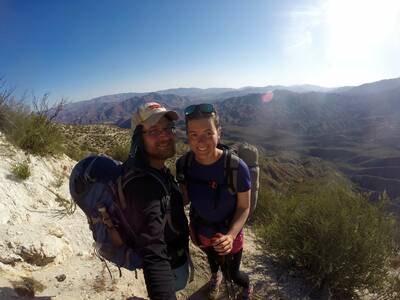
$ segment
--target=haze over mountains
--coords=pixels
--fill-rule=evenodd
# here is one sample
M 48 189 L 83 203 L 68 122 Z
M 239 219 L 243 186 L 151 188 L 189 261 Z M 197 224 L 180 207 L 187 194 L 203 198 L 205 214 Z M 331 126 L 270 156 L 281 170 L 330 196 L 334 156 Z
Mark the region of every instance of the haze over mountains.
M 244 87 L 239 89 L 227 88 L 209 88 L 205 89 L 195 88 L 180 88 L 163 90 L 147 93 L 124 93 L 101 96 L 88 100 L 70 103 L 64 109 L 62 113 L 59 117 L 60 122 L 80 124 L 88 124 L 102 122 L 115 122 L 115 117 L 109 109 L 123 102 L 120 106 L 129 107 L 132 102 L 135 107 L 142 101 L 141 97 L 145 97 L 144 101 L 151 99 L 153 97 L 159 101 L 164 101 L 165 104 L 169 104 L 170 95 L 174 95 L 182 98 L 182 105 L 193 103 L 210 102 L 215 103 L 233 97 L 237 97 L 255 93 L 264 93 L 280 89 L 301 93 L 313 91 L 323 92 L 334 91 L 336 88 L 326 88 L 313 85 L 298 85 L 286 87 L 279 85 L 271 85 L 263 87 Z
M 58 118 L 60 122 L 77 124 L 110 123 L 126 128 L 130 126 L 130 117 L 139 104 L 149 101 L 161 102 L 182 113 L 184 107 L 191 103 L 214 102 L 221 117 L 224 137 L 233 140 L 244 140 L 262 146 L 268 155 L 272 156 L 289 151 L 306 156 L 315 156 L 331 162 L 361 188 L 374 193 L 386 191 L 392 199 L 400 199 L 400 78 L 364 84 L 356 87 L 342 87 L 331 89 L 308 85 L 286 87 L 282 86 L 248 87 L 240 89 L 223 89 L 219 88 L 203 89 L 190 88 L 165 90 L 152 93 L 129 93 L 106 96 L 67 105 Z M 273 90 L 273 98 L 269 93 Z

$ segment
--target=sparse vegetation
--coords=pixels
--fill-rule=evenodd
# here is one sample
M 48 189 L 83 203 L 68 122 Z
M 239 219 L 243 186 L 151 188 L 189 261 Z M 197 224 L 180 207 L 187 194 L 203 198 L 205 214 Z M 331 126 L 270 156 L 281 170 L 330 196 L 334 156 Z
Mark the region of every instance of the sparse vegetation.
M 0 78 L 0 130 L 3 130 L 9 123 L 9 110 L 10 104 L 12 101 L 12 95 L 13 91 L 12 90 L 7 88 L 5 80 L 2 78 Z
M 76 206 L 75 202 L 71 199 L 67 199 L 58 194 L 56 194 L 56 198 L 55 200 L 59 205 L 62 208 L 58 210 L 57 209 L 56 213 L 59 217 L 63 217 L 67 215 L 71 215 L 75 212 L 76 208 Z
M 12 168 L 11 171 L 14 176 L 18 179 L 20 180 L 24 180 L 30 177 L 31 176 L 31 172 L 30 168 L 29 163 L 28 161 L 23 161 L 23 162 L 15 164 Z
M 72 159 L 78 161 L 82 159 L 91 153 L 90 151 L 86 150 L 82 150 L 78 147 L 72 144 L 68 144 L 68 142 L 65 148 L 65 154 L 71 158 Z
M 120 161 L 124 162 L 123 161 L 127 160 L 130 150 L 130 144 L 126 144 L 124 143 L 118 144 L 118 142 L 117 140 L 114 146 L 113 146 L 107 154 L 116 160 Z
M 398 274 L 391 274 L 389 277 L 388 281 L 387 286 L 383 295 L 378 299 L 382 299 L 382 300 L 386 299 L 399 300 L 400 298 L 400 275 Z
M 18 127 L 12 128 L 7 132 L 6 132 L 11 141 L 22 149 L 27 151 L 30 153 L 40 155 L 49 155 L 47 154 L 55 155 L 63 152 L 63 136 L 55 124 L 43 115 L 39 115 L 32 113 L 28 115 L 20 116 L 16 121 Z
M 47 93 L 41 98 L 33 97 L 32 104 L 33 108 L 31 111 L 27 108 L 24 99 L 16 102 L 12 96 L 12 91 L 6 89 L 4 81 L 0 80 L 0 130 L 4 132 L 9 140 L 15 145 L 28 152 L 33 154 L 44 155 L 55 155 L 63 152 L 63 136 L 58 127 L 53 121 L 59 113 L 66 102 L 62 100 L 50 107 Z
M 117 157 L 122 158 L 126 155 L 128 150 L 124 150 L 125 147 L 130 144 L 130 135 L 129 130 L 119 128 L 115 126 L 102 124 L 90 125 L 73 125 L 59 124 L 65 136 L 65 144 L 66 154 L 73 159 L 78 161 L 90 154 L 105 153 L 111 156 L 115 155 Z
M 333 184 L 328 185 L 321 180 L 298 184 L 288 195 L 283 195 L 261 192 L 255 223 L 259 230 L 260 235 L 267 241 L 268 248 L 274 253 L 279 261 L 290 268 L 298 271 L 321 292 L 329 293 L 341 299 L 350 299 L 356 295 L 356 290 L 361 291 L 367 289 L 371 292 L 383 292 L 387 278 L 388 262 L 393 253 L 393 236 L 394 220 L 383 212 L 383 204 L 376 206 L 370 204 L 366 195 L 357 194 L 346 186 Z
M 51 212 L 56 218 L 60 218 L 60 219 L 66 216 L 74 214 L 76 210 L 76 204 L 71 198 L 67 199 L 58 193 L 53 191 L 52 189 L 46 187 L 47 190 L 53 194 L 56 198 L 55 197 L 55 202 L 57 202 L 60 208 L 59 209 L 55 209 Z
M 53 184 L 56 189 L 60 188 L 64 182 L 64 181 L 68 175 L 67 172 L 67 168 L 66 166 L 62 166 L 64 167 L 59 171 L 58 169 L 54 174 L 54 182 Z
M 33 298 L 37 292 L 42 292 L 46 287 L 41 283 L 35 279 L 31 277 L 21 277 L 21 280 L 12 282 L 12 284 L 17 294 L 22 297 L 26 297 Z

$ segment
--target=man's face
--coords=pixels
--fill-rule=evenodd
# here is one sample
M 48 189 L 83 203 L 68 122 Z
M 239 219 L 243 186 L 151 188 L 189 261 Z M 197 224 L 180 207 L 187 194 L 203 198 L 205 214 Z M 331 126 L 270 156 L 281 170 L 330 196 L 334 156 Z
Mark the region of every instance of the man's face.
M 143 138 L 145 150 L 148 156 L 149 160 L 164 161 L 169 158 L 175 155 L 176 150 L 175 147 L 175 142 L 176 138 L 174 129 L 172 131 L 173 122 L 169 121 L 166 117 L 162 117 L 156 124 L 150 127 L 144 124 L 143 131 Z

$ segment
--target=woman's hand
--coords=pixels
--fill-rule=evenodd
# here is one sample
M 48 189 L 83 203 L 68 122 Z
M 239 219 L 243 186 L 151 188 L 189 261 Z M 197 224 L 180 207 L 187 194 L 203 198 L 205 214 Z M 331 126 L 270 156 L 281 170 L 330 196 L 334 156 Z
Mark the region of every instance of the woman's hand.
M 210 240 L 212 241 L 212 245 L 217 253 L 220 255 L 226 255 L 230 253 L 232 251 L 234 238 L 233 236 L 228 234 L 226 235 L 220 234 L 222 233 L 218 233 Z

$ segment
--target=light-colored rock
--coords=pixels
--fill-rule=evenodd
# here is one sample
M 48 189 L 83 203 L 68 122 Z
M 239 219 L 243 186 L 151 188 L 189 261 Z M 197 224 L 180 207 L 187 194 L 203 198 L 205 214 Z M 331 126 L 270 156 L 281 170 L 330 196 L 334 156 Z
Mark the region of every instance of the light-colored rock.
M 64 236 L 64 232 L 63 232 L 62 228 L 57 225 L 50 225 L 48 228 L 48 234 L 51 235 L 56 236 L 54 237 L 62 238 Z
M 61 171 L 68 175 L 76 162 L 64 155 L 58 158 L 50 157 L 37 157 L 26 154 L 7 143 L 4 137 L 0 132 L 0 285 L 4 291 L 11 291 L 6 295 L 0 294 L 0 298 L 4 296 L 13 297 L 17 296 L 11 282 L 19 282 L 23 276 L 45 283 L 44 291 L 35 291 L 35 297 L 46 296 L 55 299 L 125 299 L 134 295 L 145 299 L 147 294 L 142 273 L 139 271 L 139 279 L 135 279 L 135 272 L 123 271 L 123 277 L 118 279 L 118 269 L 109 264 L 114 280 L 110 278 L 105 266 L 97 257 L 93 256 L 92 234 L 88 227 L 86 216 L 79 208 L 72 215 L 68 215 L 65 208 L 56 201 L 56 194 L 67 200 L 70 199 L 67 176 L 60 187 L 54 187 L 55 177 Z M 12 164 L 29 160 L 32 174 L 28 179 L 22 182 L 15 180 L 10 171 Z M 65 275 L 65 281 L 59 282 L 55 278 L 61 274 Z M 103 284 L 94 289 L 100 277 Z M 19 293 L 29 292 L 19 288 Z M 136 283 L 130 287 L 127 283 Z

